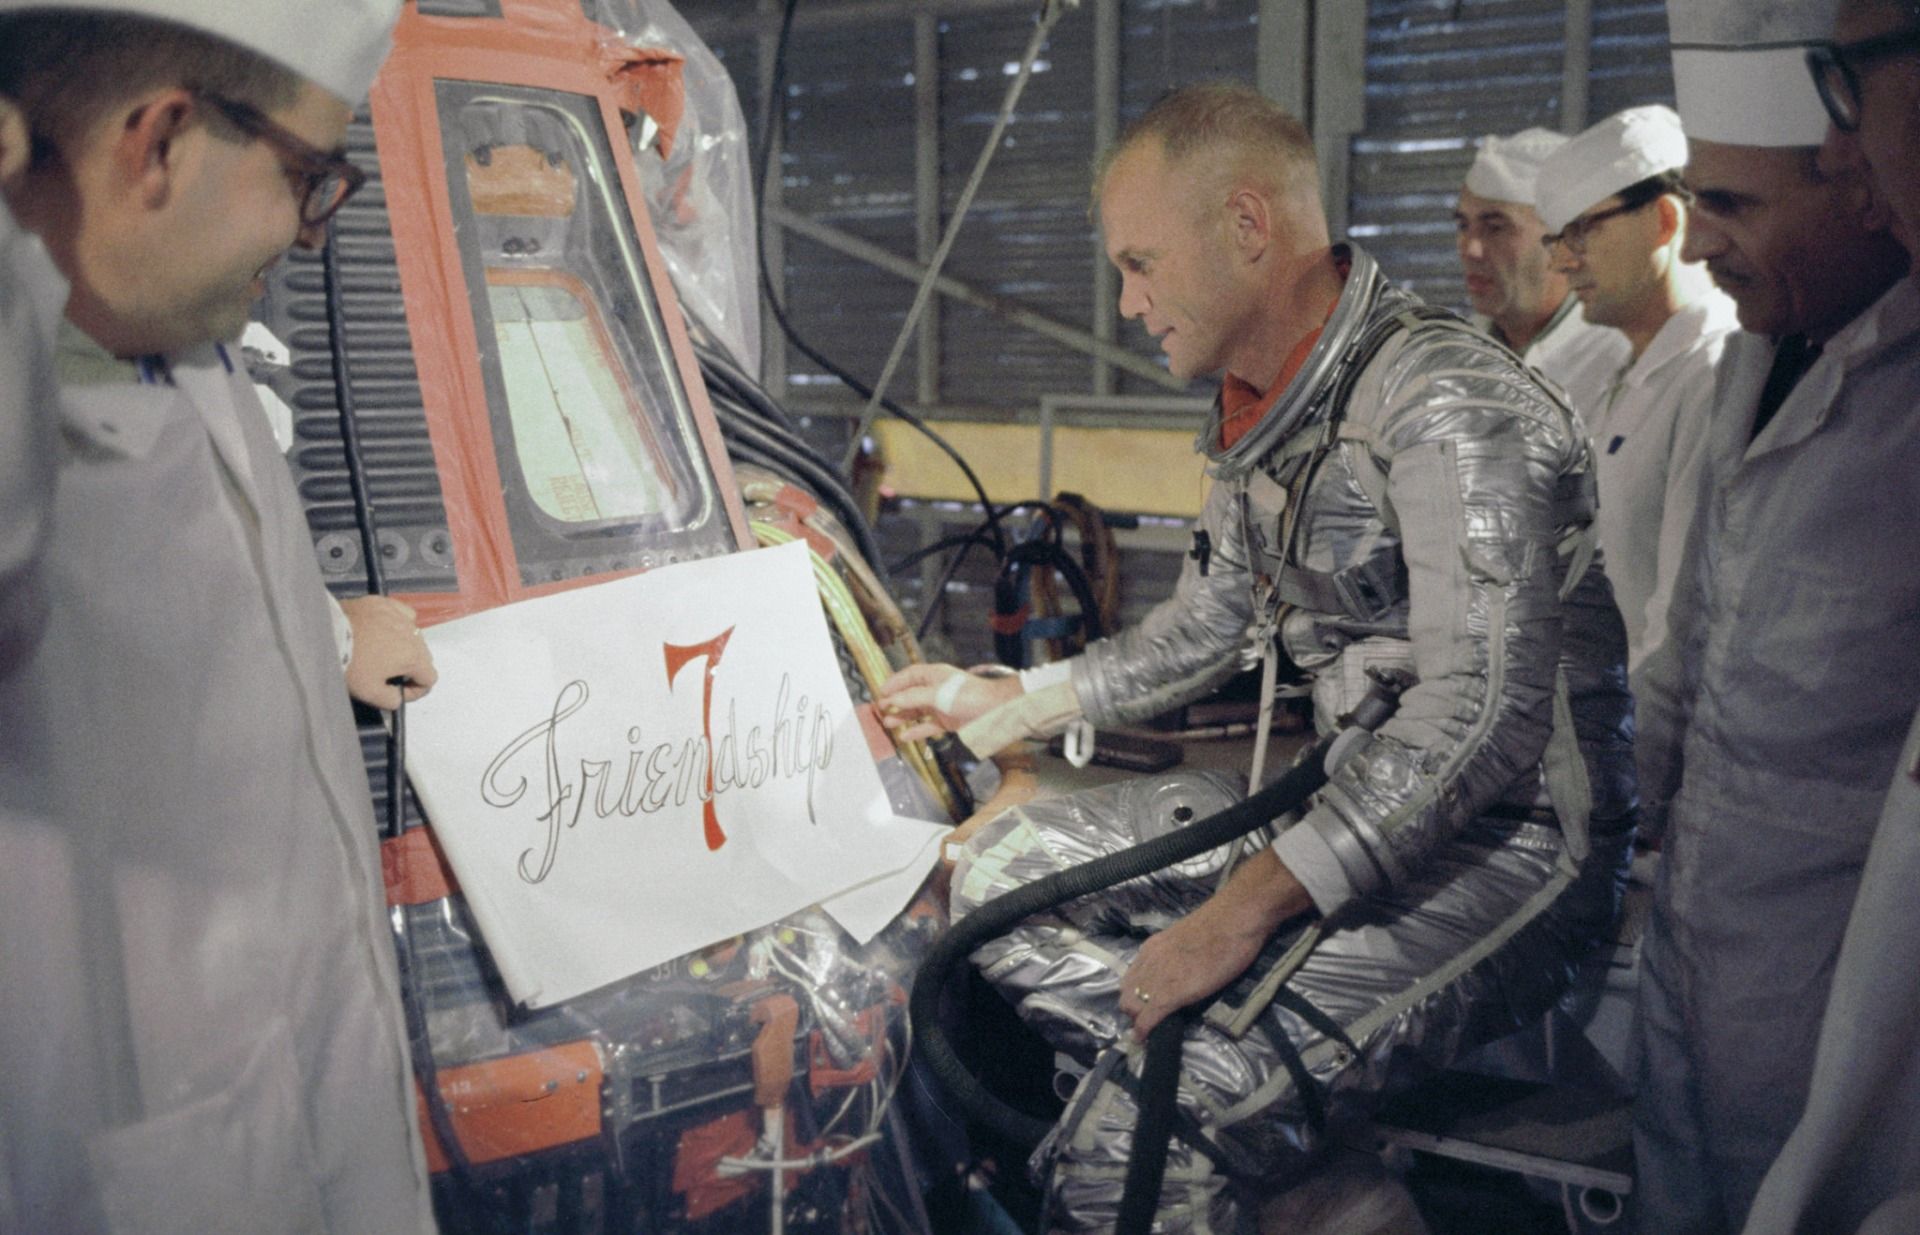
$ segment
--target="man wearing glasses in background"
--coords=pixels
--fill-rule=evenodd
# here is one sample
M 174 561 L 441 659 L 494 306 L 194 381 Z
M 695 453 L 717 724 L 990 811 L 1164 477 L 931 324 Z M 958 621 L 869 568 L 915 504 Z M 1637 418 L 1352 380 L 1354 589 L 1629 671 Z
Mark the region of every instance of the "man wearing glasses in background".
M 1728 339 L 1719 372 L 1698 513 L 1669 611 L 1670 637 L 1655 644 L 1637 677 L 1643 822 L 1665 827 L 1663 859 L 1641 954 L 1635 1198 L 1642 1231 L 1705 1234 L 1740 1231 L 1763 1176 L 1791 1132 L 1808 1095 L 1814 1050 L 1836 956 L 1920 683 L 1920 416 L 1920 289 L 1901 277 L 1908 265 L 1860 171 L 1815 164 L 1829 122 L 1804 65 L 1805 48 L 1831 31 L 1834 2 L 1755 6 L 1747 0 L 1668 0 L 1677 98 L 1690 149 L 1685 181 L 1697 202 L 1682 256 L 1701 261 L 1736 304 L 1744 331 Z
M 1457 248 L 1474 324 L 1511 349 L 1531 368 L 1563 386 L 1570 370 L 1583 365 L 1617 366 L 1625 361 L 1626 345 L 1617 332 L 1592 324 L 1537 242 L 1546 230 L 1535 208 L 1542 162 L 1567 142 L 1566 135 L 1531 127 L 1511 136 L 1485 135 L 1461 186 L 1454 212 Z
M 0 1231 L 427 1232 L 434 1226 L 367 785 L 328 607 L 304 517 L 245 372 L 229 351 L 270 268 L 291 245 L 319 246 L 328 219 L 364 177 L 341 154 L 348 117 L 386 55 L 399 0 L 333 0 L 323 14 L 298 0 L 92 0 L 79 4 L 0 0 L 0 163 L 8 211 L 40 240 L 71 288 L 53 355 L 59 395 L 23 410 L 46 421 L 51 491 L 10 498 L 0 519 L 50 522 L 36 568 L 47 599 L 44 623 L 0 672 L 0 990 Z M 353 657 L 363 671 L 431 684 L 431 661 L 402 607 L 381 602 Z
M 1643 658 L 1649 638 L 1665 633 L 1665 612 L 1693 513 L 1718 360 L 1726 337 L 1738 326 L 1732 300 L 1714 288 L 1703 266 L 1680 260 L 1691 211 L 1681 179 L 1688 148 L 1679 118 L 1670 108 L 1649 105 L 1617 113 L 1573 138 L 1542 163 L 1537 201 L 1548 234 L 1541 239 L 1555 271 L 1564 276 L 1590 323 L 1617 331 L 1629 344 L 1626 358 L 1592 357 L 1570 370 L 1561 382 L 1594 442 L 1600 497 L 1597 527 L 1628 640 L 1630 675 Z
M 1898 760 L 1865 866 L 1835 970 L 1819 1041 L 1806 1111 L 1756 1197 L 1745 1235 L 1790 1235 L 1811 1229 L 1877 1235 L 1909 1235 L 1920 1224 L 1920 1023 L 1920 796 L 1920 721 L 1917 717 Z M 1835 171 L 1863 159 L 1909 253 L 1920 238 L 1920 10 L 1892 0 L 1847 0 L 1841 6 L 1831 43 L 1811 47 L 1806 58 L 1831 122 L 1820 160 Z M 1920 474 L 1909 470 L 1904 489 L 1884 495 L 1887 502 L 1913 504 Z

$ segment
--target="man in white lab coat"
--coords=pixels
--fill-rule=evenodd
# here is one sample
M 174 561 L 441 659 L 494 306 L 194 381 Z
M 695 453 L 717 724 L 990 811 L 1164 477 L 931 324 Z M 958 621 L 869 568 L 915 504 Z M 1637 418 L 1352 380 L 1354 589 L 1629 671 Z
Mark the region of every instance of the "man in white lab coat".
M 1665 611 L 1693 512 L 1714 387 L 1714 371 L 1727 336 L 1738 327 L 1733 301 L 1713 287 L 1704 267 L 1680 260 L 1690 209 L 1679 179 L 1688 151 L 1678 115 L 1658 105 L 1632 108 L 1607 118 L 1561 146 L 1542 166 L 1537 203 L 1554 271 L 1566 277 L 1589 322 L 1616 330 L 1630 345 L 1625 359 L 1593 354 L 1572 365 L 1562 383 L 1594 442 L 1600 493 L 1598 527 L 1608 573 L 1627 630 L 1630 672 L 1642 661 L 1650 633 L 1665 631 Z
M 1475 324 L 1514 351 L 1535 370 L 1561 385 L 1572 368 L 1585 363 L 1623 363 L 1627 344 L 1617 332 L 1590 324 L 1578 301 L 1570 294 L 1566 278 L 1553 270 L 1539 242 L 1545 231 L 1534 202 L 1542 162 L 1568 141 L 1564 135 L 1532 127 L 1508 137 L 1484 136 L 1460 191 L 1454 215 L 1459 256 Z
M 83 6 L 0 0 L 0 93 L 23 122 L 0 148 L 8 210 L 41 239 L 71 289 L 55 352 L 60 394 L 23 408 L 54 481 L 0 488 L 0 525 L 25 515 L 51 528 L 25 557 L 46 598 L 44 622 L 22 623 L 18 662 L 0 673 L 0 931 L 6 999 L 0 1003 L 0 1231 L 430 1232 L 433 1222 L 365 777 L 309 534 L 245 373 L 222 342 L 238 335 L 265 270 L 294 242 L 313 244 L 352 176 L 338 152 L 349 114 L 387 51 L 395 0 L 347 0 L 319 9 L 289 0 L 96 0 Z M 401 650 L 388 668 L 430 674 L 424 655 Z M 18 269 L 10 260 L 0 304 L 16 305 Z
M 1920 504 L 1910 499 L 1919 469 L 1920 289 L 1903 279 L 1906 257 L 1882 226 L 1862 177 L 1814 165 L 1828 121 L 1801 63 L 1801 45 L 1829 31 L 1833 3 L 1755 6 L 1742 0 L 1669 0 L 1677 95 L 1691 150 L 1685 179 L 1697 202 L 1682 257 L 1702 261 L 1737 304 L 1743 331 L 1726 343 L 1703 474 L 1702 504 L 1670 612 L 1672 632 L 1642 663 L 1639 701 L 1643 822 L 1666 820 L 1664 858 L 1643 949 L 1635 1194 L 1643 1231 L 1736 1232 L 1803 1105 L 1835 958 L 1920 682 Z
M 1835 970 L 1822 1028 L 1805 1113 L 1759 1190 L 1745 1235 L 1790 1235 L 1809 1230 L 1897 1235 L 1920 1228 L 1920 1030 L 1920 806 L 1920 718 L 1916 718 L 1898 762 L 1869 853 Z M 1820 160 L 1834 170 L 1863 159 L 1901 239 L 1911 255 L 1920 236 L 1920 23 L 1910 5 L 1892 0 L 1842 0 L 1831 46 L 1816 53 L 1812 68 L 1831 122 Z M 1910 473 L 1904 499 L 1910 502 L 1920 478 Z

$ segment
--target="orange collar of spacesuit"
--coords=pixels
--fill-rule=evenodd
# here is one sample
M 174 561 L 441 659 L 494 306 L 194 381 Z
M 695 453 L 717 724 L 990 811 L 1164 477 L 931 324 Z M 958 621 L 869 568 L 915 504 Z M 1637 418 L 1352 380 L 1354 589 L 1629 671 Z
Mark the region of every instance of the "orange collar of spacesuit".
M 1229 372 L 1223 378 L 1220 394 L 1222 416 L 1218 448 L 1225 449 L 1233 445 L 1265 417 L 1303 366 L 1322 336 L 1325 326 L 1324 322 L 1299 340 L 1287 356 L 1279 374 L 1264 394 Z M 1343 282 L 1350 273 L 1351 263 L 1335 257 Z M 1330 320 L 1338 301 L 1328 307 L 1326 320 Z

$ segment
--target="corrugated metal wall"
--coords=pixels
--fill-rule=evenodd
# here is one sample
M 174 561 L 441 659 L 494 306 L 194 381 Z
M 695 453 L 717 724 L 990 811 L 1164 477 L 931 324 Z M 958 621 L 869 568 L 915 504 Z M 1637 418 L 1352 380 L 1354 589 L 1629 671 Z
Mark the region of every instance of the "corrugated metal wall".
M 1376 0 L 1370 5 L 1367 41 L 1366 128 L 1352 144 L 1349 233 L 1372 252 L 1389 275 L 1434 303 L 1457 306 L 1464 301 L 1453 237 L 1452 209 L 1478 137 L 1491 132 L 1508 133 L 1532 125 L 1559 128 L 1565 25 L 1563 5 L 1545 0 Z
M 1094 140 L 1094 21 L 1084 8 L 1061 19 L 1048 41 L 948 262 L 946 273 L 1083 330 L 1093 330 L 1093 269 L 1100 250 L 1086 214 Z M 915 255 L 914 18 L 928 6 L 903 2 L 891 16 L 813 24 L 797 20 L 787 67 L 786 136 L 781 190 L 786 207 L 909 257 Z M 1124 124 L 1171 86 L 1209 78 L 1253 79 L 1256 0 L 1122 0 L 1119 116 Z M 1032 10 L 1010 7 L 948 15 L 939 19 L 939 177 L 943 223 L 973 168 L 1032 32 Z M 785 237 L 790 317 L 816 348 L 867 380 L 878 374 L 912 297 L 912 285 L 804 238 Z M 984 311 L 946 300 L 940 307 L 940 403 L 967 406 L 1034 407 L 1042 394 L 1091 390 L 1093 361 L 1071 349 L 1007 325 Z M 759 141 L 762 39 L 738 20 L 751 6 L 735 2 L 683 4 L 681 8 L 733 74 Z M 788 393 L 799 402 L 836 384 L 800 353 L 788 351 Z M 1155 362 L 1158 352 L 1138 327 L 1122 326 L 1120 342 Z M 1117 388 L 1126 393 L 1167 393 L 1148 381 L 1124 377 Z M 911 398 L 913 381 L 897 376 L 888 393 Z
M 1202 81 L 1224 79 L 1253 83 L 1256 77 L 1256 34 L 1259 0 L 1123 0 L 1119 118 L 1121 128 L 1144 113 L 1157 99 L 1173 88 Z M 1131 374 L 1116 374 L 1115 389 L 1121 394 L 1165 396 L 1169 390 Z M 1142 354 L 1159 358 L 1138 323 L 1122 321 L 1117 340 Z M 1212 395 L 1205 383 L 1195 383 L 1194 393 Z M 1080 159 L 1087 165 L 1092 151 Z
M 1463 304 L 1450 214 L 1478 137 L 1534 125 L 1561 128 L 1568 27 L 1566 5 L 1548 0 L 1372 0 L 1365 12 L 1365 126 L 1353 139 L 1348 188 L 1350 230 L 1394 276 L 1437 304 Z M 951 209 L 987 135 L 1032 29 L 1033 8 L 974 0 L 916 3 L 875 4 L 853 19 L 798 21 L 789 58 L 782 191 L 785 207 L 908 257 L 915 253 L 915 18 L 932 11 L 938 58 L 938 181 L 943 212 Z M 1094 0 L 1088 0 L 1055 28 L 951 257 L 948 273 L 1083 329 L 1093 329 L 1097 238 L 1085 215 L 1096 122 Z M 1117 123 L 1124 126 L 1170 87 L 1210 78 L 1255 81 L 1259 0 L 1119 0 Z M 1095 368 L 1091 359 L 948 299 L 939 303 L 937 400 L 952 412 L 1033 409 L 1044 394 L 1090 392 Z M 785 235 L 785 285 L 792 317 L 814 345 L 869 381 L 879 372 L 912 297 L 911 284 L 792 233 Z M 1672 100 L 1663 0 L 1591 0 L 1587 116 L 1594 119 L 1635 103 Z M 763 61 L 778 19 L 751 0 L 687 0 L 681 8 L 733 73 L 758 141 Z M 954 576 L 937 630 L 962 660 L 986 659 L 991 562 L 978 553 Z M 1122 534 L 1129 621 L 1170 589 L 1183 546 L 1165 530 Z M 977 523 L 978 509 L 949 503 L 908 503 L 883 518 L 880 532 L 892 558 Z M 784 396 L 801 410 L 851 402 L 834 379 L 789 348 Z M 945 556 L 896 582 L 908 611 L 918 615 Z M 1124 394 L 1167 394 L 1144 379 L 1118 373 L 1113 389 Z M 1138 325 L 1121 323 L 1119 342 L 1157 360 Z M 911 402 L 915 392 L 911 352 L 890 393 Z M 838 447 L 849 422 L 828 419 L 808 432 Z M 1320 91 L 1359 89 L 1362 83 L 1321 81 Z
M 1568 50 L 1566 5 L 1542 0 L 1374 0 L 1369 6 L 1365 131 L 1353 142 L 1350 233 L 1373 252 L 1390 275 L 1434 303 L 1462 308 L 1464 301 L 1450 214 L 1478 139 L 1488 133 L 1508 134 L 1531 125 L 1563 130 L 1563 67 Z M 1630 105 L 1673 101 L 1664 6 L 1661 0 L 1596 0 L 1592 3 L 1587 113 L 1588 123 Z
M 1656 102 L 1673 105 L 1674 93 L 1668 44 L 1668 28 L 1664 0 L 1595 0 L 1592 27 L 1589 118 L 1593 121 L 1630 106 Z
M 989 291 L 1009 296 L 1084 331 L 1092 328 L 1091 270 L 1096 250 L 1086 212 L 1093 133 L 1093 23 L 1085 13 L 1071 13 L 1053 29 L 946 265 L 950 274 Z M 1028 12 L 1012 10 L 950 18 L 940 23 L 940 177 L 943 226 L 979 157 L 1033 31 Z M 1030 332 L 1012 331 L 992 315 L 971 306 L 948 304 L 942 310 L 940 393 L 950 403 L 1036 405 L 1041 394 L 1089 388 L 1090 359 Z
M 1536 125 L 1563 128 L 1563 68 L 1568 51 L 1567 5 L 1549 0 L 1373 0 L 1367 5 L 1365 127 L 1353 142 L 1349 191 L 1351 230 L 1394 277 L 1439 304 L 1463 303 L 1450 219 L 1457 189 L 1479 135 Z M 960 9 L 938 19 L 939 179 L 943 210 L 952 209 L 1033 27 L 1028 8 L 904 3 L 875 6 L 858 20 L 798 22 L 789 59 L 783 191 L 787 207 L 909 257 L 915 252 L 914 147 L 914 20 L 917 13 Z M 1083 329 L 1093 329 L 1092 281 L 1099 250 L 1085 214 L 1094 131 L 1094 23 L 1089 4 L 1067 15 L 1055 29 L 949 262 L 949 273 Z M 1171 86 L 1213 77 L 1255 80 L 1259 0 L 1121 0 L 1118 119 L 1123 125 Z M 940 305 L 938 403 L 956 407 L 1031 408 L 1042 394 L 1092 389 L 1090 359 L 951 300 Z M 867 379 L 877 375 L 911 298 L 911 286 L 815 243 L 788 235 L 785 274 L 793 319 L 817 347 Z M 1672 101 L 1662 0 L 1591 0 L 1587 118 L 1641 102 Z M 756 8 L 749 0 L 688 0 L 683 10 L 730 67 L 758 129 L 762 33 L 741 19 Z M 803 403 L 838 394 L 836 382 L 795 352 L 787 356 L 788 396 Z M 1137 326 L 1122 323 L 1119 341 L 1151 359 L 1154 351 Z M 1124 393 L 1164 393 L 1140 378 L 1121 375 L 1115 388 Z M 889 392 L 908 399 L 915 393 L 909 364 Z

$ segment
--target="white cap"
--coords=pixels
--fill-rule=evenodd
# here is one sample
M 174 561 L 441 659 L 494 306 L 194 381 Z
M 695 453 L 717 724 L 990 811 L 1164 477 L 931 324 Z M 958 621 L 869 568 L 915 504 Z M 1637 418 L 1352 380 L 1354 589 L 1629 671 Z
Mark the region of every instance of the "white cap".
M 1829 123 L 1803 59 L 1807 45 L 1830 36 L 1839 0 L 1668 0 L 1670 34 L 1678 109 L 1688 137 L 1727 144 L 1772 147 L 1817 146 L 1823 141 Z
M 1558 232 L 1579 215 L 1611 195 L 1659 173 L 1684 168 L 1689 152 L 1678 114 L 1663 105 L 1634 107 L 1608 117 L 1566 142 L 1541 166 L 1536 209 L 1548 231 Z
M 1488 134 L 1484 138 L 1464 181 L 1467 190 L 1482 198 L 1531 206 L 1535 203 L 1536 181 L 1542 162 L 1568 140 L 1564 134 L 1537 127 L 1523 130 L 1509 137 Z
M 261 54 L 293 70 L 352 106 L 364 99 L 391 46 L 391 34 L 402 0 L 200 0 L 0 0 L 0 13 L 29 9 L 92 10 L 171 22 L 201 30 Z

